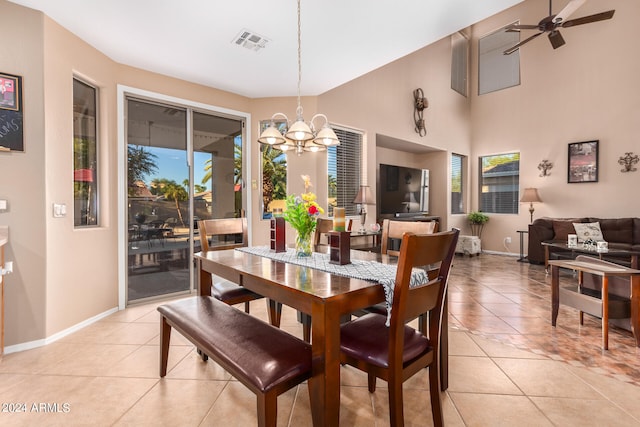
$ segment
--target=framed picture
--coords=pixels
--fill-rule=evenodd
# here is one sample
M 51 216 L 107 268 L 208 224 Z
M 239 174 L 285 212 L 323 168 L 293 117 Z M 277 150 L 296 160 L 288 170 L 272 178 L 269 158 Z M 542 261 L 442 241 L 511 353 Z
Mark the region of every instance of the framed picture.
M 568 183 L 598 182 L 598 152 L 599 140 L 594 141 L 580 142 L 568 144 Z
M 21 83 L 22 77 L 0 73 L 0 109 L 17 111 L 21 111 L 21 89 L 22 91 Z
M 23 133 L 22 76 L 13 75 L 0 72 L 0 152 L 9 151 L 24 151 Z

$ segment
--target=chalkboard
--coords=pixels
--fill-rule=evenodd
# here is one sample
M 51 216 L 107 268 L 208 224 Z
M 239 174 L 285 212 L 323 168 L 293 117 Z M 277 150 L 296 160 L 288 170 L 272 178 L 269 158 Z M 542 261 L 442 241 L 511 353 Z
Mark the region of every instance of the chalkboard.
M 7 149 L 13 151 L 24 151 L 23 126 L 22 91 L 22 77 L 3 73 L 0 73 L 0 151 L 6 151 Z
M 23 136 L 23 127 L 22 112 L 16 111 L 4 110 L 0 109 L 0 147 L 7 148 L 13 151 L 24 151 Z

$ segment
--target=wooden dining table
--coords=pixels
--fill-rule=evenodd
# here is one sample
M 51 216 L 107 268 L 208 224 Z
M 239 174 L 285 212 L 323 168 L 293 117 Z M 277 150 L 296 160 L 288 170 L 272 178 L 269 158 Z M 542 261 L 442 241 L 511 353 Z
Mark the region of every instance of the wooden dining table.
M 313 421 L 314 426 L 339 426 L 340 392 L 340 317 L 386 300 L 383 287 L 375 282 L 347 277 L 235 250 L 196 252 L 195 257 L 200 295 L 210 295 L 212 279 L 211 274 L 224 278 L 265 296 L 268 302 L 270 323 L 277 324 L 275 305 L 281 303 L 312 316 L 312 353 L 313 361 L 312 376 L 308 383 Z M 396 263 L 396 258 L 385 255 L 351 250 L 351 259 L 370 260 L 386 263 Z M 446 389 L 446 322 L 443 322 L 443 352 L 441 377 L 445 380 L 442 385 Z

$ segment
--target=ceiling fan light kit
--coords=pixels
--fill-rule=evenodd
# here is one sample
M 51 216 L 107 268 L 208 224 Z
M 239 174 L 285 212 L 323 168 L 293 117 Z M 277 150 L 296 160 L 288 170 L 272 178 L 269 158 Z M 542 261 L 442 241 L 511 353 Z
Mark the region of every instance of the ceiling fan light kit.
M 552 11 L 552 0 L 549 0 L 549 15 L 541 20 L 537 25 L 523 24 L 512 24 L 505 27 L 505 31 L 510 32 L 520 32 L 523 30 L 538 30 L 539 32 L 529 37 L 503 52 L 506 55 L 513 53 L 525 44 L 543 34 L 548 32 L 548 37 L 553 49 L 557 49 L 566 43 L 559 30 L 561 28 L 565 28 L 611 19 L 616 11 L 612 10 L 569 20 L 567 19 L 580 7 L 587 1 L 585 0 L 572 0 L 555 16 Z

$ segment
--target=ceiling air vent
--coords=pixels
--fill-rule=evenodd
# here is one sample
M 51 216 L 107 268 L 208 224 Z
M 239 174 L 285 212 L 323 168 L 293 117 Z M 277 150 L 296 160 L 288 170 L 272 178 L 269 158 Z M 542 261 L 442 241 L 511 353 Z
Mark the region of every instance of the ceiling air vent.
M 265 47 L 269 40 L 249 30 L 244 29 L 240 31 L 236 37 L 234 37 L 233 42 L 237 45 L 244 47 L 250 50 L 257 51 Z

